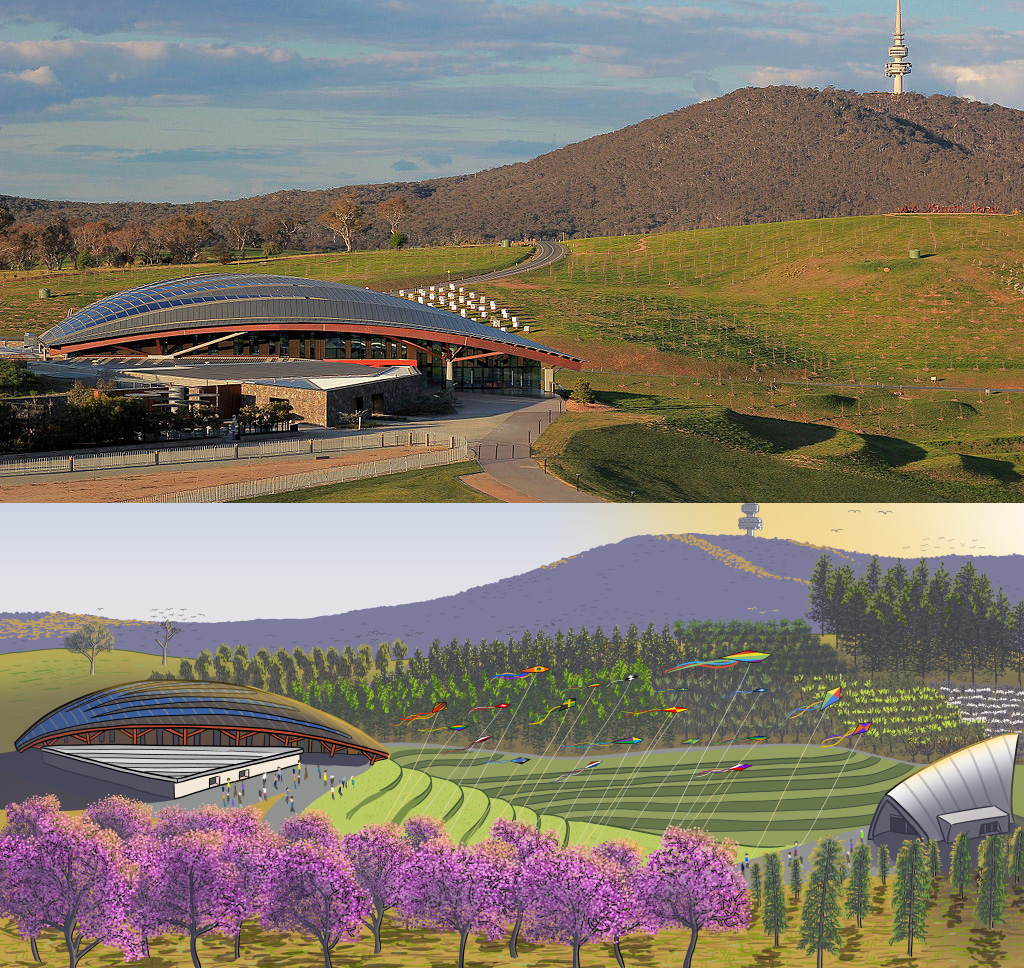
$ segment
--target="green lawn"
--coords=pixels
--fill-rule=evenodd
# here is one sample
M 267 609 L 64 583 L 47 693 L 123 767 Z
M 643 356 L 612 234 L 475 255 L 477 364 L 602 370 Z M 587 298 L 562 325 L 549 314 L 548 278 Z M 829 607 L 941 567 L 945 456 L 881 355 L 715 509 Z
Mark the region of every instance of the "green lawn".
M 530 254 L 530 247 L 503 248 L 497 245 L 470 245 L 342 253 L 295 255 L 256 259 L 224 266 L 217 263 L 79 271 L 70 269 L 60 271 L 34 270 L 26 272 L 0 271 L 0 337 L 20 337 L 26 332 L 41 333 L 73 311 L 101 298 L 127 288 L 188 275 L 225 272 L 260 273 L 286 275 L 344 283 L 386 291 L 446 281 L 465 277 L 513 265 Z M 39 299 L 38 290 L 49 287 L 53 298 Z
M 460 476 L 479 472 L 479 465 L 473 460 L 439 467 L 401 473 L 360 481 L 321 486 L 243 500 L 237 503 L 502 503 L 496 499 L 470 488 L 456 478 Z

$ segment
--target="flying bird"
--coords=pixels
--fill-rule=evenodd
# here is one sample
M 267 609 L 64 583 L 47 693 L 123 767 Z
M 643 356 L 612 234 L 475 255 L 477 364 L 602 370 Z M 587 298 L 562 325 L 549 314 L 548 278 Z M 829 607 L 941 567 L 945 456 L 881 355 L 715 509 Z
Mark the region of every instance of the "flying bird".
M 890 510 L 881 510 L 876 513 L 883 514 L 887 514 L 894 513 Z

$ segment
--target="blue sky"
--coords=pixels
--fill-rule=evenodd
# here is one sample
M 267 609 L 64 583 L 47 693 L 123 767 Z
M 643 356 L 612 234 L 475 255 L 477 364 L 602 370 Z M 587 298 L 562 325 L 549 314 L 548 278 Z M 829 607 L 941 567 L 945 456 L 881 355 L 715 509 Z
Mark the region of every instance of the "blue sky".
M 121 505 L 116 507 L 53 504 L 38 513 L 26 513 L 27 506 L 0 504 L 0 531 L 11 562 L 0 585 L 0 612 L 65 611 L 125 618 L 148 618 L 153 609 L 184 608 L 210 620 L 316 616 L 381 605 L 429 600 L 522 573 L 580 552 L 639 534 L 690 533 L 738 535 L 739 504 L 501 505 Z M 783 538 L 917 561 L 939 527 L 952 546 L 980 543 L 983 554 L 1020 554 L 1020 535 L 1024 533 L 1024 505 L 882 505 L 762 504 L 763 538 Z
M 0 0 L 0 193 L 88 200 L 185 200 L 241 197 L 282 189 L 428 178 L 495 168 L 747 85 L 783 84 L 877 90 L 886 85 L 882 72 L 896 0 L 692 0 L 431 0 L 307 0 L 288 4 L 263 0 L 100 0 Z M 1024 108 L 1024 0 L 969 2 L 905 0 L 905 23 L 914 69 L 907 88 L 925 93 L 947 93 Z

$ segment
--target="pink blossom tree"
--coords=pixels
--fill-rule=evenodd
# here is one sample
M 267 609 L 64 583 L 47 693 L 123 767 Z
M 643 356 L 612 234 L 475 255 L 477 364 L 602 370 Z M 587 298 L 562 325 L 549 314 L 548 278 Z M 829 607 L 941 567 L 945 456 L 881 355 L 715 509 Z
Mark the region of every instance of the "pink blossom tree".
M 123 842 L 129 842 L 152 831 L 154 821 L 151 807 L 144 803 L 121 796 L 111 795 L 86 807 L 84 814 L 101 829 L 113 831 Z
M 331 953 L 339 942 L 357 940 L 370 910 L 370 899 L 359 885 L 348 861 L 343 855 L 329 851 L 323 844 L 307 840 L 289 841 L 278 837 L 271 857 L 272 873 L 265 885 L 260 915 L 261 924 L 271 930 L 304 932 L 316 936 L 322 948 L 325 968 L 332 968 Z
M 56 799 L 47 796 L 8 807 L 14 817 L 0 835 L 0 913 L 13 920 L 22 937 L 34 942 L 45 927 L 63 933 L 70 968 L 74 968 L 96 946 L 103 943 L 121 947 L 128 960 L 145 954 L 145 941 L 128 927 L 130 874 L 116 835 L 100 829 L 88 817 L 70 817 L 52 809 Z M 33 955 L 38 959 L 38 952 L 33 942 Z
M 682 968 L 690 968 L 700 931 L 743 931 L 751 925 L 751 902 L 745 879 L 734 866 L 735 842 L 718 841 L 701 830 L 669 827 L 662 838 L 661 845 L 649 855 L 647 865 L 638 881 L 642 901 L 659 924 L 666 927 L 689 928 L 690 938 Z
M 626 968 L 620 946 L 621 938 L 638 931 L 657 933 L 660 926 L 643 900 L 640 884 L 643 869 L 640 845 L 632 841 L 621 839 L 598 844 L 594 848 L 594 854 L 618 866 L 629 887 L 625 904 L 619 908 L 619 918 L 610 933 L 613 944 L 613 951 L 619 968 Z
M 501 938 L 514 916 L 508 905 L 515 875 L 515 867 L 509 848 L 486 842 L 470 847 L 456 846 L 440 838 L 424 843 L 414 854 L 406 868 L 406 882 L 398 910 L 413 924 L 422 928 L 459 933 L 460 939 L 458 967 L 464 968 L 466 943 L 470 934 L 482 933 L 490 940 Z
M 234 941 L 234 956 L 236 960 L 241 957 L 241 942 L 242 926 L 245 921 L 258 916 L 262 907 L 263 894 L 267 880 L 271 874 L 275 839 L 272 831 L 260 818 L 258 808 L 247 808 L 240 810 L 221 811 L 227 815 L 221 831 L 224 837 L 224 855 L 228 865 L 233 903 L 227 910 L 228 930 Z
M 509 845 L 512 850 L 512 857 L 519 871 L 530 857 L 539 851 L 557 849 L 558 843 L 557 835 L 552 831 L 539 831 L 531 825 L 521 821 L 512 821 L 506 818 L 498 818 L 492 825 L 490 833 L 491 840 Z M 509 900 L 514 911 L 515 919 L 509 939 L 509 953 L 512 958 L 518 957 L 517 943 L 523 920 L 526 898 L 522 890 L 522 882 L 517 876 L 514 880 Z
M 373 933 L 375 945 L 374 954 L 381 952 L 380 931 L 384 914 L 396 906 L 401 896 L 406 866 L 413 857 L 413 847 L 397 825 L 389 823 L 381 825 L 371 825 L 344 837 L 343 850 L 351 865 L 357 881 L 372 903 L 370 919 L 366 923 Z
M 244 908 L 236 894 L 237 878 L 228 838 L 223 832 L 210 830 L 188 830 L 162 839 L 152 838 L 134 891 L 136 924 L 146 937 L 167 932 L 189 936 L 191 957 L 194 968 L 201 968 L 197 945 L 198 939 L 212 931 L 229 934 L 242 917 Z
M 281 837 L 289 841 L 309 841 L 323 844 L 328 850 L 337 851 L 342 850 L 342 838 L 327 815 L 323 811 L 311 810 L 288 818 L 282 824 L 279 831 Z
M 444 838 L 448 837 L 445 825 L 441 820 L 425 815 L 419 815 L 408 818 L 404 823 L 403 828 L 406 836 L 413 849 L 417 849 L 423 844 L 438 837 Z
M 523 866 L 523 890 L 526 900 L 525 931 L 527 938 L 571 945 L 573 968 L 580 968 L 580 948 L 585 944 L 614 936 L 635 906 L 627 879 L 617 864 L 582 847 L 570 847 L 553 851 L 538 851 Z

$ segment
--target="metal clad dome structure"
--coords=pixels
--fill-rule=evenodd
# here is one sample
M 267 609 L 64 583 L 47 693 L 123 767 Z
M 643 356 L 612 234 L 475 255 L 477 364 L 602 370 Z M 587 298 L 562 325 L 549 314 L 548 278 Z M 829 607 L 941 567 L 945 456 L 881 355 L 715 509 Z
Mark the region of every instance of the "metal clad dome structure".
M 971 839 L 993 833 L 1008 833 L 1013 824 L 1012 785 L 1019 733 L 1008 733 L 987 739 L 942 758 L 909 777 L 888 792 L 880 803 L 872 820 L 869 835 L 872 840 L 883 841 L 890 833 L 897 839 L 921 837 L 947 844 L 951 843 L 959 832 L 966 831 Z
M 122 741 L 137 745 L 161 745 L 168 736 L 182 746 L 202 745 L 203 734 L 217 733 L 221 745 L 302 746 L 311 751 L 315 742 L 323 752 L 360 752 L 372 762 L 389 757 L 389 750 L 360 730 L 331 715 L 308 706 L 298 700 L 246 686 L 217 682 L 182 680 L 157 680 L 131 683 L 101 690 L 68 702 L 36 722 L 15 741 L 15 749 L 20 752 L 33 748 L 44 748 L 68 741 L 87 744 Z
M 45 332 L 40 339 L 49 348 L 64 352 L 80 352 L 121 345 L 153 336 L 261 330 L 299 330 L 311 332 L 366 331 L 400 337 L 421 338 L 503 352 L 557 366 L 580 364 L 580 359 L 549 348 L 511 332 L 505 332 L 442 309 L 416 303 L 394 296 L 345 284 L 274 275 L 237 273 L 215 273 L 163 280 L 106 297 L 74 313 Z

